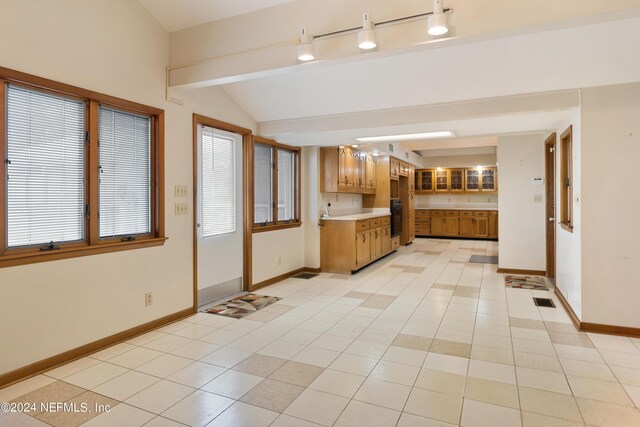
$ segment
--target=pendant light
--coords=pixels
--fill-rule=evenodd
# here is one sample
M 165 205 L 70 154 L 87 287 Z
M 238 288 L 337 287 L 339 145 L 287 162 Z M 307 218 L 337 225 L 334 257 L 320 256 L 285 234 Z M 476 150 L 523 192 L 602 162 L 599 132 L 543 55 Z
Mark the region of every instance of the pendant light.
M 306 62 L 311 61 L 315 59 L 314 48 L 312 42 L 312 38 L 306 27 L 301 30 L 300 43 L 297 48 L 298 60 L 302 62 Z
M 377 45 L 375 32 L 373 28 L 373 24 L 368 13 L 364 13 L 363 18 L 363 29 L 359 32 L 358 39 L 358 45 L 360 49 L 367 50 L 374 49 Z
M 428 34 L 435 36 L 440 36 L 446 34 L 448 31 L 447 16 L 444 12 L 442 0 L 434 0 L 433 4 L 433 13 L 428 18 Z

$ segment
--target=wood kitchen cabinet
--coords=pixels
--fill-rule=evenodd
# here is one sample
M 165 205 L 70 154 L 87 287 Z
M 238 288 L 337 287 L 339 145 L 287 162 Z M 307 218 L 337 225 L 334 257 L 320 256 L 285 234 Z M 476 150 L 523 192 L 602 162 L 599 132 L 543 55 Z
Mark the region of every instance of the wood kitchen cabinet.
M 361 153 L 357 151 L 353 151 L 354 165 L 355 165 L 354 174 L 354 188 L 361 190 L 366 187 L 366 157 L 367 157 L 365 153 Z
M 400 162 L 399 160 L 394 158 L 390 158 L 390 178 L 393 180 L 398 180 L 400 173 Z
M 480 173 L 478 169 L 465 169 L 465 191 L 470 192 L 480 192 L 480 181 L 479 179 Z
M 352 148 L 348 147 L 338 147 L 338 186 L 344 188 L 353 187 L 354 183 L 355 165 L 355 161 Z
M 496 168 L 485 168 L 481 170 L 481 190 L 484 192 L 495 192 L 497 188 L 497 183 Z
M 341 273 L 348 274 L 363 267 L 395 250 L 392 246 L 390 215 L 368 219 L 352 220 L 325 219 L 321 221 L 321 230 L 320 234 L 321 246 L 321 271 L 326 272 Z
M 459 237 L 474 237 L 474 229 L 473 212 L 467 211 L 461 211 L 459 219 Z
M 376 168 L 376 160 L 374 156 L 370 155 L 366 155 L 365 158 L 366 165 L 365 168 L 365 173 L 366 189 L 372 192 L 375 192 L 377 183 Z
M 415 228 L 417 236 L 458 237 L 490 239 L 498 239 L 498 211 L 463 210 L 439 210 L 417 209 L 415 216 Z
M 464 192 L 464 169 L 450 169 L 449 172 L 449 180 L 450 178 L 449 187 L 450 192 Z
M 435 177 L 435 192 L 449 192 L 449 170 L 436 170 L 434 175 Z
M 321 162 L 321 192 L 366 194 L 375 194 L 377 184 L 376 167 L 376 159 L 371 155 L 355 150 L 351 147 L 342 146 L 340 147 L 331 147 L 321 148 L 320 154 Z
M 427 210 L 421 210 L 419 209 L 415 211 L 415 235 L 420 236 L 429 236 L 431 233 L 431 211 Z
M 416 194 L 447 193 L 477 193 L 481 192 L 490 193 L 496 193 L 498 189 L 497 167 L 489 167 L 477 168 L 470 168 L 440 169 L 433 170 L 427 169 L 415 171 L 416 177 Z
M 416 194 L 428 194 L 433 193 L 434 189 L 434 170 L 415 170 L 415 178 L 416 184 L 415 188 Z
M 492 211 L 490 212 L 489 213 L 489 238 L 496 239 L 498 238 L 498 212 Z
M 366 231 L 361 231 L 356 234 L 356 267 L 361 266 L 367 265 L 371 260 L 371 246 L 370 231 L 368 230 Z

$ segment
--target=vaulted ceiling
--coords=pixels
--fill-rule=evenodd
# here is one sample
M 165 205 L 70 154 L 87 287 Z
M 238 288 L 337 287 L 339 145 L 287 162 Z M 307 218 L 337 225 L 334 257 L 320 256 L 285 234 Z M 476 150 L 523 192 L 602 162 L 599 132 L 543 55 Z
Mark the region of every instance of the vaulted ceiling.
M 138 0 L 142 5 L 153 15 L 166 31 L 172 32 L 210 22 L 217 21 L 267 8 L 288 2 L 293 0 Z
M 179 28 L 216 19 L 220 21 L 171 33 L 170 88 L 178 99 L 182 91 L 218 85 L 259 124 L 259 133 L 293 145 L 331 145 L 352 143 L 355 137 L 451 130 L 459 137 L 483 136 L 554 129 L 576 118 L 581 88 L 640 81 L 640 56 L 632 54 L 640 37 L 640 3 L 636 0 L 612 0 L 608 2 L 537 0 L 519 2 L 516 8 L 511 0 L 485 0 L 471 3 L 465 0 L 445 0 L 445 7 L 452 7 L 451 31 L 444 39 L 434 40 L 426 37 L 424 20 L 414 20 L 402 25 L 376 27 L 380 44 L 375 52 L 360 52 L 355 44 L 356 33 L 314 41 L 318 61 L 301 65 L 295 60 L 296 37 L 300 27 L 310 25 L 315 34 L 357 26 L 362 12 L 368 11 L 381 21 L 431 10 L 430 2 L 422 0 L 350 0 L 241 1 L 159 0 L 140 0 L 166 28 Z M 194 6 L 192 10 L 175 10 L 177 4 Z

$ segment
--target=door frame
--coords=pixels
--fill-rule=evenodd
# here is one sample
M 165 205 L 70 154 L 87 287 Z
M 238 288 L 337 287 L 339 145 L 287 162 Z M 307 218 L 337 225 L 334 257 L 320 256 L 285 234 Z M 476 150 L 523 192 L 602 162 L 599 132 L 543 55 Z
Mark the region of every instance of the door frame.
M 557 136 L 554 131 L 545 141 L 544 145 L 545 155 L 545 194 L 546 198 L 545 205 L 545 226 L 546 248 L 546 276 L 550 278 L 556 278 L 556 223 L 555 219 L 556 211 L 556 152 Z M 550 218 L 555 218 L 551 222 Z
M 199 188 L 198 179 L 198 124 L 242 135 L 243 171 L 243 181 L 242 185 L 243 191 L 243 290 L 248 292 L 252 291 L 252 239 L 253 217 L 253 135 L 250 129 L 245 128 L 194 113 L 193 118 L 193 194 L 192 198 L 193 214 L 193 296 L 194 310 L 198 311 L 198 250 L 197 227 L 197 200 Z

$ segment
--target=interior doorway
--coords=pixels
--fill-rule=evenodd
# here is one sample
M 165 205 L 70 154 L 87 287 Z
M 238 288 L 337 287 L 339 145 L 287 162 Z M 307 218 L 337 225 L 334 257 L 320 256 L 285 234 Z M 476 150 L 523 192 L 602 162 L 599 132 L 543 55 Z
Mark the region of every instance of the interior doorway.
M 194 115 L 194 200 L 194 307 L 201 307 L 239 293 L 249 288 L 251 274 L 247 257 L 247 232 L 246 221 L 248 204 L 245 197 L 247 184 L 245 156 L 251 141 L 251 131 L 246 129 L 200 116 Z
M 546 276 L 554 280 L 556 276 L 556 223 L 555 219 L 556 205 L 556 133 L 552 133 L 545 141 L 545 180 L 546 206 L 545 211 L 546 233 Z

